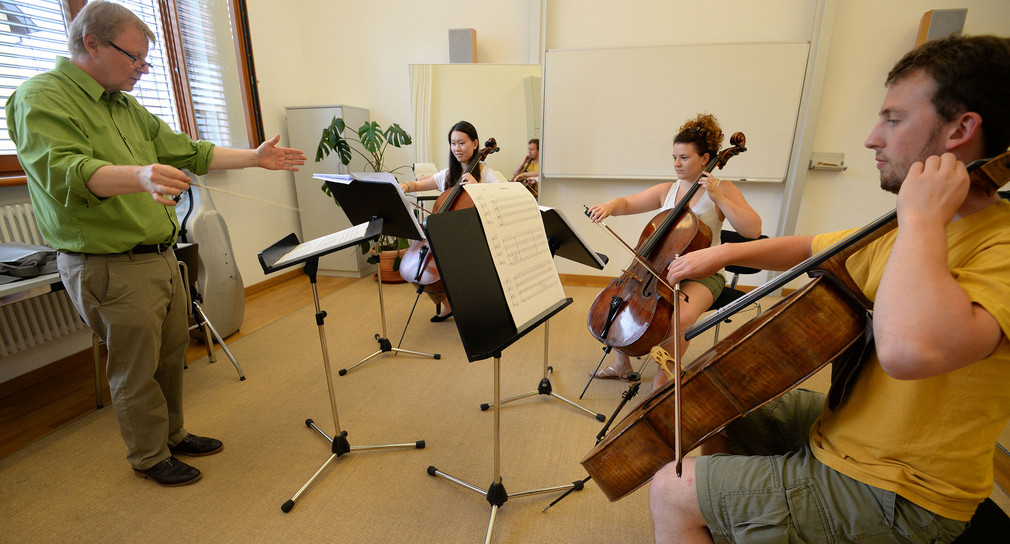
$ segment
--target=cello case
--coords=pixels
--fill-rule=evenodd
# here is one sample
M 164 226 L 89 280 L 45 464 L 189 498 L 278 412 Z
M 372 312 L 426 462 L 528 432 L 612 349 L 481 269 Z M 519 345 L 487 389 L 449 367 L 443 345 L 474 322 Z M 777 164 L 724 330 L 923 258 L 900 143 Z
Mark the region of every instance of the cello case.
M 197 278 L 197 289 L 203 300 L 201 305 L 210 322 L 222 337 L 226 337 L 238 331 L 244 318 L 244 285 L 234 255 L 226 223 L 216 209 L 209 191 L 195 186 L 183 193 L 176 209 L 180 225 L 179 242 L 199 244 L 199 268 Z M 197 183 L 204 184 L 202 179 L 187 171 L 188 175 Z

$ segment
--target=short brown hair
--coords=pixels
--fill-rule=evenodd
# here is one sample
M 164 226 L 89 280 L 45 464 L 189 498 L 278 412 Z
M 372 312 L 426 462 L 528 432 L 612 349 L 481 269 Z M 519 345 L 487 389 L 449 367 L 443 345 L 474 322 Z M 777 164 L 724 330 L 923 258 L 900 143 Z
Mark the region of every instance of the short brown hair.
M 963 112 L 976 112 L 982 117 L 982 140 L 985 156 L 990 157 L 1005 152 L 1010 144 L 1010 48 L 1010 39 L 990 35 L 986 36 L 953 36 L 928 42 L 907 53 L 890 71 L 885 83 L 888 87 L 917 70 L 922 70 L 936 82 L 936 91 L 931 100 L 941 118 L 950 121 Z

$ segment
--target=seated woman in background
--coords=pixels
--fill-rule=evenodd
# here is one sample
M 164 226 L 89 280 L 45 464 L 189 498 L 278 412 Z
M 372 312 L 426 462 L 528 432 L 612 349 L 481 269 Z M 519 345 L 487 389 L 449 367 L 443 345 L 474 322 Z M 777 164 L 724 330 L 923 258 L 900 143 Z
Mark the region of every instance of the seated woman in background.
M 701 114 L 680 127 L 673 144 L 674 169 L 678 177 L 677 181 L 661 183 L 636 194 L 617 198 L 590 208 L 589 216 L 592 221 L 598 222 L 612 215 L 626 215 L 673 208 L 688 191 L 695 180 L 699 179 L 701 186 L 690 201 L 690 209 L 712 230 L 712 245 L 719 245 L 723 223 L 726 219 L 741 236 L 756 238 L 761 235 L 761 219 L 733 184 L 704 171 L 709 162 L 717 155 L 724 136 L 715 117 L 707 114 Z M 683 334 L 712 304 L 725 287 L 725 279 L 720 272 L 700 281 L 684 280 L 680 287 L 687 298 L 680 303 L 680 356 L 688 349 Z M 616 363 L 596 372 L 596 378 L 627 380 L 632 367 L 628 355 L 615 349 Z M 653 385 L 655 389 L 666 382 L 667 374 L 661 371 L 656 373 Z M 661 347 L 672 353 L 674 343 L 671 339 Z
M 448 137 L 450 152 L 449 167 L 433 175 L 415 181 L 401 182 L 400 186 L 404 193 L 436 189 L 443 191 L 450 189 L 459 183 L 497 183 L 506 181 L 501 173 L 481 162 L 471 170 L 472 163 L 479 160 L 480 142 L 476 128 L 468 121 L 460 121 L 450 128 Z M 431 322 L 442 322 L 452 316 L 452 312 L 444 293 L 427 293 L 437 307 L 442 304 L 441 311 L 431 318 Z

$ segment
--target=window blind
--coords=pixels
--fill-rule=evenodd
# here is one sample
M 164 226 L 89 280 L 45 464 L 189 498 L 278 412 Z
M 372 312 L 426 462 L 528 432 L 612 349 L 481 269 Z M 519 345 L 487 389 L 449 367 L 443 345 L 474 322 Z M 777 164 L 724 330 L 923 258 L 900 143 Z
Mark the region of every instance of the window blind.
M 32 1 L 0 1 L 0 107 L 4 104 L 16 88 L 26 79 L 52 68 L 58 55 L 67 56 L 65 20 L 61 2 L 57 0 L 36 0 Z M 0 153 L 14 153 L 14 146 L 7 133 L 5 110 L 0 110 Z
M 137 84 L 131 94 L 153 114 L 165 121 L 176 131 L 180 129 L 170 76 L 170 67 L 167 62 L 164 47 L 165 42 L 160 14 L 156 0 L 114 0 L 128 8 L 141 18 L 156 35 L 156 40 L 150 47 L 145 60 L 151 64 L 150 73 L 144 75 Z

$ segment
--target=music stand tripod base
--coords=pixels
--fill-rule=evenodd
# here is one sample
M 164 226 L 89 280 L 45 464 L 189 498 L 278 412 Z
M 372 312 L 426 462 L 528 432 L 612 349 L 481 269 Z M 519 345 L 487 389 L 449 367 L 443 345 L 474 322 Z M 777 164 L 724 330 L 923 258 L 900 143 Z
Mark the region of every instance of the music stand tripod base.
M 498 509 L 510 498 L 516 498 L 572 489 L 577 486 L 578 482 L 557 486 L 523 491 L 509 495 L 503 484 L 500 469 L 500 422 L 498 405 L 500 405 L 500 354 L 495 354 L 494 359 L 494 400 L 493 409 L 494 419 L 494 477 L 491 485 L 485 490 L 443 472 L 432 466 L 427 467 L 427 473 L 432 476 L 444 478 L 467 489 L 484 495 L 492 507 L 485 540 L 485 544 L 490 544 Z
M 382 354 L 391 352 L 395 355 L 399 353 L 403 353 L 425 357 L 429 357 L 437 360 L 441 358 L 441 355 L 437 353 L 429 353 L 393 347 L 387 337 L 386 324 L 386 320 L 383 295 L 381 270 L 377 267 L 376 278 L 377 278 L 382 331 L 381 335 L 375 333 L 375 339 L 379 345 L 379 350 L 375 352 L 354 364 L 338 371 L 339 376 L 344 376 L 350 371 L 372 359 Z M 378 254 L 378 243 L 377 240 L 373 243 L 373 250 Z M 409 327 L 409 318 L 407 323 L 403 328 Z
M 549 320 L 544 322 L 545 345 L 544 346 L 544 374 L 536 390 L 517 395 L 500 401 L 499 405 L 503 406 L 509 403 L 537 395 L 545 395 L 548 399 L 552 398 L 563 402 L 593 417 L 603 423 L 607 418 L 601 413 L 594 412 L 554 392 L 550 379 L 553 369 L 548 363 L 549 343 Z M 482 411 L 486 411 L 492 407 L 495 403 L 483 403 L 479 406 Z
M 310 419 L 305 420 L 306 426 L 313 428 L 331 443 L 331 455 L 299 490 L 287 501 L 281 506 L 281 510 L 286 513 L 292 509 L 299 498 L 334 460 L 346 453 L 351 451 L 381 449 L 410 448 L 422 449 L 426 446 L 423 440 L 410 443 L 404 443 L 358 446 L 351 446 L 346 438 L 347 432 L 340 430 L 338 414 L 330 369 L 330 365 L 324 327 L 326 312 L 320 310 L 315 274 L 319 259 L 313 259 L 306 263 L 305 269 L 310 278 L 316 312 L 315 316 L 321 345 L 325 373 L 334 427 L 336 432 L 332 438 L 323 431 Z
M 314 429 L 330 442 L 331 455 L 299 490 L 281 506 L 282 512 L 289 513 L 301 496 L 334 460 L 350 451 L 380 449 L 407 448 L 423 449 L 426 445 L 423 440 L 407 443 L 355 446 L 351 446 L 347 440 L 347 432 L 340 429 L 335 392 L 333 385 L 329 355 L 325 332 L 325 323 L 326 311 L 321 311 L 316 278 L 319 257 L 377 236 L 382 225 L 382 219 L 375 219 L 361 233 L 356 226 L 334 234 L 348 234 L 348 239 L 339 238 L 327 245 L 317 246 L 312 244 L 326 238 L 320 238 L 306 244 L 299 244 L 296 236 L 292 234 L 259 253 L 260 263 L 265 273 L 270 273 L 289 266 L 304 263 L 304 272 L 309 277 L 315 309 L 315 317 L 320 344 L 330 407 L 335 431 L 332 438 L 323 431 L 310 418 L 305 421 L 306 426 Z M 291 253 L 309 247 L 304 257 L 290 257 Z

